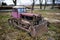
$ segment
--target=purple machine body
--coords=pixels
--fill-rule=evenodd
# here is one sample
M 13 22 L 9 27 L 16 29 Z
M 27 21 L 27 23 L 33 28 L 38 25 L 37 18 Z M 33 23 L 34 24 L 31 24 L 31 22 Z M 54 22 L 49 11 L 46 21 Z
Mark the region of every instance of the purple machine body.
M 13 18 L 20 18 L 22 16 L 20 14 L 26 13 L 26 8 L 21 7 L 17 7 L 16 9 L 16 7 L 12 9 L 12 14 L 11 14 Z
M 19 12 L 12 12 L 12 14 L 11 14 L 13 18 L 20 18 L 20 14 L 17 13 Z
M 12 18 L 8 20 L 9 24 L 13 26 L 18 27 L 18 28 L 26 31 L 33 37 L 35 37 L 39 36 L 39 37 L 43 35 L 41 34 L 44 34 L 48 32 L 48 26 L 47 28 L 48 23 L 47 25 L 48 22 L 45 20 L 44 19 L 41 15 L 41 14 L 28 13 L 26 11 L 24 8 L 25 7 L 19 7 L 21 6 L 17 7 L 14 7 L 12 11 L 12 15 L 11 13 Z M 20 17 L 21 19 L 22 20 L 19 19 Z

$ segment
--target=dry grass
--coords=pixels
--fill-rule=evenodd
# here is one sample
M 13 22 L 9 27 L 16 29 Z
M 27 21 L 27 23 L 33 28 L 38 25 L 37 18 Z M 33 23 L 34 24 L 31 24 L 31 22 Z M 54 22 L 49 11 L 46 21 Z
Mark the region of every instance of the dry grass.
M 11 26 L 9 26 L 7 21 L 10 17 L 11 13 L 10 15 L 11 12 L 0 12 L 0 40 L 44 40 L 53 39 L 60 40 L 59 36 L 60 38 L 60 24 L 58 28 L 58 25 L 54 24 L 56 23 L 52 24 L 54 23 L 50 24 L 51 25 L 47 28 L 49 29 L 48 33 L 44 35 L 41 37 L 39 37 L 35 39 L 30 36 L 29 35 L 27 32 L 20 30 L 17 29 Z M 53 13 L 60 13 L 60 11 L 56 11 L 50 10 L 49 11 L 47 10 L 48 11 L 44 10 L 40 11 L 42 10 L 33 11 L 36 13 L 40 13 L 45 17 L 51 18 L 55 18 L 60 20 L 60 16 L 57 16 Z

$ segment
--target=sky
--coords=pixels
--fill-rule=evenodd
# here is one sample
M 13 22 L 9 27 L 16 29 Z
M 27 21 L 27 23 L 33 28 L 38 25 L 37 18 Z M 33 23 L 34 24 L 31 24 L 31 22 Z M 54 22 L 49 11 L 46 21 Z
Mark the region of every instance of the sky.
M 30 5 L 34 2 L 31 0 L 19 0 L 21 1 L 17 0 L 17 5 L 21 5 L 19 4 L 24 5 Z M 39 0 L 35 0 L 35 4 L 39 4 Z M 49 0 L 48 4 L 49 3 L 50 5 L 51 2 L 50 1 L 52 0 Z M 43 5 L 45 2 L 45 0 L 43 0 Z
M 17 0 L 17 5 L 21 5 L 19 4 L 24 5 L 30 5 L 34 2 L 31 0 L 19 0 L 21 1 Z M 52 0 L 47 0 L 47 4 L 52 4 Z M 39 4 L 39 0 L 35 0 L 35 4 Z M 60 3 L 60 0 L 55 0 L 55 3 Z M 45 4 L 45 0 L 43 0 L 43 3 L 41 4 Z
M 32 0 L 17 0 L 17 5 L 30 5 L 34 2 Z M 4 0 L 0 0 L 0 3 L 3 1 L 6 3 L 8 4 L 6 5 L 9 5 L 14 4 L 12 0 Z M 47 4 L 51 4 L 52 2 L 52 0 L 48 0 Z M 35 0 L 35 4 L 39 4 L 39 0 Z M 60 0 L 56 0 L 55 3 L 60 3 Z M 45 0 L 43 0 L 43 3 L 41 4 L 45 4 Z

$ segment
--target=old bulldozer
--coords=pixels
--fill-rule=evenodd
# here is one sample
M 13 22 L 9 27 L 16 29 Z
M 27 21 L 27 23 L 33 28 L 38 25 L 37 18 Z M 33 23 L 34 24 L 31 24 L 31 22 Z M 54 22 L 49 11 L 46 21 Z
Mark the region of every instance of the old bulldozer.
M 14 7 L 12 13 L 11 14 L 11 18 L 8 19 L 8 21 L 9 25 L 13 25 L 13 26 L 23 30 L 29 33 L 32 37 L 41 36 L 43 34 L 48 32 L 47 23 L 46 19 L 45 21 L 41 14 L 29 13 L 28 13 L 24 11 L 26 9 L 25 8 L 19 7 Z M 24 10 L 19 11 L 21 12 L 20 14 L 17 10 L 17 9 L 18 8 L 24 9 Z

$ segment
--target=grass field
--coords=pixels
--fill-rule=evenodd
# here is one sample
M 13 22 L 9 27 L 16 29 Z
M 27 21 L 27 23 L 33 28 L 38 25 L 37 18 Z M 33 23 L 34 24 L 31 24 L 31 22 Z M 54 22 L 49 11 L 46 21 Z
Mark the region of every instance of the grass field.
M 16 29 L 15 27 L 9 26 L 7 20 L 10 18 L 11 12 L 0 12 L 0 40 L 60 40 L 60 23 L 51 23 L 49 27 L 48 28 L 48 33 L 44 35 L 42 35 L 42 36 L 35 39 L 30 36 L 29 35 L 27 32 L 20 30 Z M 51 18 L 60 20 L 60 15 L 55 15 L 57 14 L 55 13 L 59 14 L 58 13 L 60 14 L 60 10 L 35 10 L 34 13 L 38 13 L 42 14 L 43 17 Z

